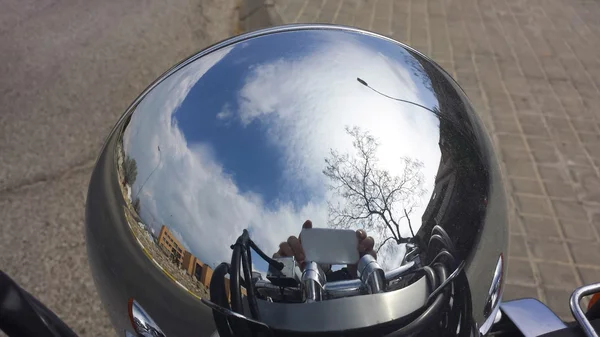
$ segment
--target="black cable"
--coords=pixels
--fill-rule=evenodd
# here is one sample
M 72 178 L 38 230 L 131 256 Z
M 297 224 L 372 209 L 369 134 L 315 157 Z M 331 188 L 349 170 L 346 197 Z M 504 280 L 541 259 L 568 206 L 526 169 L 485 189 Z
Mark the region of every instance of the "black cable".
M 432 230 L 432 235 L 429 241 L 429 246 L 434 241 L 439 241 L 443 247 L 441 251 L 433 258 L 429 266 L 426 266 L 421 269 L 427 277 L 433 289 L 426 302 L 427 308 L 413 321 L 404 327 L 386 336 L 391 337 L 409 335 L 417 331 L 420 331 L 434 323 L 433 320 L 439 317 L 440 312 L 448 307 L 451 290 L 446 286 L 455 284 L 453 282 L 458 275 L 462 275 L 465 263 L 463 260 L 449 277 L 447 265 L 441 261 L 442 257 L 448 257 L 452 265 L 456 264 L 455 256 L 456 250 L 454 245 L 447 233 L 444 229 L 438 226 L 434 226 Z M 468 322 L 468 317 L 464 316 L 460 321 L 465 325 L 461 326 L 461 330 L 466 329 L 466 322 Z M 463 303 L 461 309 L 466 310 Z M 441 281 L 438 287 L 438 279 Z M 428 302 L 432 304 L 427 306 Z
M 251 271 L 252 265 L 250 252 L 250 248 L 246 246 L 246 250 L 242 250 L 242 262 L 244 273 L 244 279 L 246 284 L 247 296 L 251 317 L 256 320 L 260 320 L 260 317 L 257 303 L 255 295 L 254 297 L 255 292 L 254 283 L 253 285 Z
M 215 269 L 211 278 L 209 290 L 210 294 L 210 300 L 216 304 L 230 311 L 230 307 L 225 288 L 225 275 L 229 273 L 230 269 L 228 263 L 220 263 Z M 224 337 L 234 337 L 231 328 L 227 319 L 224 315 L 219 313 L 215 310 L 213 310 L 213 315 L 219 336 Z
M 230 272 L 230 281 L 231 303 L 232 309 L 233 311 L 243 315 L 244 313 L 241 297 L 240 280 L 240 264 L 242 257 L 242 246 L 240 242 L 242 238 L 241 236 L 233 247 L 233 251 L 232 256 Z
M 446 244 L 445 243 L 446 248 L 450 251 L 451 254 L 455 256 L 457 252 L 456 247 L 447 233 L 445 229 L 438 225 L 435 225 L 432 230 L 432 233 L 438 232 L 439 235 L 442 236 Z
M 448 257 L 448 260 L 449 258 L 451 262 L 451 266 L 454 267 L 455 263 L 455 259 L 453 255 L 444 248 L 433 258 L 429 265 L 433 265 L 438 262 L 440 262 L 439 260 L 444 256 Z
M 428 302 L 438 294 L 443 291 L 446 286 L 452 282 L 463 269 L 465 265 L 465 263 L 463 260 L 450 276 L 446 278 L 436 290 L 435 290 L 429 295 Z
M 466 275 L 464 271 L 457 275 L 458 284 L 462 285 L 462 289 L 455 290 L 455 292 L 460 294 L 463 296 L 460 296 L 462 303 L 459 303 L 459 308 L 461 309 L 460 336 L 466 337 L 470 336 L 471 331 L 475 325 L 472 321 L 472 302 L 469 283 Z
M 417 331 L 420 331 L 427 327 L 429 327 L 433 324 L 432 320 L 438 318 L 438 314 L 443 308 L 447 304 L 449 296 L 448 292 L 440 292 L 437 296 L 433 303 L 429 306 L 414 320 L 400 329 L 385 336 L 388 337 L 397 337 L 409 335 Z M 447 276 L 447 270 L 443 265 L 439 264 L 435 266 L 438 270 L 439 278 L 445 280 Z
M 448 246 L 446 241 L 441 235 L 437 234 L 432 234 L 429 240 L 428 245 L 428 249 L 430 249 L 433 247 L 432 244 L 433 241 L 437 241 L 441 244 L 443 248 L 447 248 Z
M 429 285 L 432 291 L 436 289 L 437 289 L 438 285 L 439 285 L 437 276 L 436 275 L 436 274 L 432 267 L 426 266 L 424 267 L 423 268 L 423 272 L 424 271 L 429 281 Z
M 280 271 L 284 268 L 284 264 L 269 257 L 251 240 L 248 241 L 248 242 L 251 248 L 262 258 L 270 265 Z
M 440 276 L 443 281 L 440 283 L 442 283 L 438 289 L 441 288 L 441 293 L 447 295 L 447 300 L 438 316 L 440 320 L 438 327 L 443 331 L 447 330 L 448 320 L 448 310 L 450 306 L 450 301 L 452 297 L 452 289 L 454 284 L 451 279 L 448 275 L 448 269 L 445 263 L 436 263 L 433 267 Z M 429 303 L 429 297 L 428 300 Z
M 446 322 L 443 336 L 452 336 L 457 337 L 456 333 L 458 330 L 460 322 L 460 316 L 457 312 L 457 307 L 460 311 L 460 307 L 462 304 L 457 296 L 456 289 L 456 282 L 451 282 L 449 289 L 450 297 L 445 314 Z

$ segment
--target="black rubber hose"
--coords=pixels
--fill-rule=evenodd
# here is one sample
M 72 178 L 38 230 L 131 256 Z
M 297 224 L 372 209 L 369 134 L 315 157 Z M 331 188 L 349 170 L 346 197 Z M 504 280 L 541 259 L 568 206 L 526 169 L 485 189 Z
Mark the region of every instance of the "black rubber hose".
M 280 271 L 284 268 L 284 264 L 273 259 L 269 257 L 251 240 L 249 240 L 249 244 L 252 249 L 262 258 L 270 265 Z
M 472 301 L 469 283 L 466 275 L 464 271 L 460 271 L 462 272 L 457 276 L 457 281 L 455 284 L 455 292 L 459 293 L 462 300 L 462 305 L 459 307 L 462 309 L 461 316 L 461 322 L 460 335 L 465 337 L 469 336 L 470 332 L 474 326 L 472 319 Z M 459 286 L 461 289 L 456 290 Z
M 421 315 L 404 327 L 389 334 L 385 337 L 396 337 L 405 336 L 425 329 L 431 327 L 435 319 L 439 319 L 439 314 L 448 303 L 449 299 L 449 291 L 444 291 L 439 293 L 433 303 L 422 312 Z M 440 275 L 438 275 L 442 282 L 448 277 L 448 271 L 443 265 L 436 265 L 436 269 L 438 269 Z
M 437 225 L 433 227 L 432 232 L 433 233 L 438 232 L 438 234 L 442 237 L 445 242 L 445 247 L 449 250 L 452 255 L 456 255 L 456 248 L 454 244 L 447 233 L 441 226 Z
M 429 265 L 433 265 L 439 262 L 442 257 L 445 256 L 449 259 L 451 263 L 451 267 L 454 268 L 456 264 L 454 256 L 447 250 L 444 247 L 432 260 Z
M 251 317 L 256 320 L 260 321 L 260 317 L 257 303 L 255 295 L 255 291 L 251 273 L 252 264 L 251 260 L 250 249 L 248 246 L 246 249 L 242 250 L 242 263 L 243 267 L 245 284 L 246 284 L 247 296 Z
M 214 303 L 228 310 L 230 310 L 229 302 L 227 296 L 225 286 L 225 276 L 230 272 L 228 263 L 222 263 L 216 267 L 211 278 L 209 291 L 210 293 L 210 300 Z M 226 316 L 213 309 L 213 315 L 219 336 L 224 337 L 233 337 L 233 334 Z
M 441 282 L 438 282 L 438 278 L 435 272 L 432 267 L 426 266 L 422 268 L 424 269 L 423 270 L 427 276 L 429 281 L 429 285 L 430 287 L 432 292 L 438 287 Z
M 432 245 L 433 241 L 437 241 L 441 244 L 442 248 L 445 248 L 450 249 L 450 247 L 448 247 L 448 243 L 441 235 L 437 234 L 433 234 L 430 238 L 428 243 L 428 247 L 430 250 L 433 246 Z
M 230 272 L 230 278 L 231 306 L 233 311 L 243 315 L 244 313 L 243 306 L 241 298 L 240 277 L 240 264 L 242 257 L 242 245 L 236 243 L 233 247 L 233 251 L 232 256 Z
M 429 295 L 429 299 L 430 301 L 435 298 L 435 296 L 441 292 L 446 291 L 445 287 L 446 287 L 453 282 L 456 277 L 463 271 L 465 265 L 464 261 L 459 264 L 459 265 L 450 275 L 446 277 L 446 279 L 441 282 L 440 286 L 436 289 Z

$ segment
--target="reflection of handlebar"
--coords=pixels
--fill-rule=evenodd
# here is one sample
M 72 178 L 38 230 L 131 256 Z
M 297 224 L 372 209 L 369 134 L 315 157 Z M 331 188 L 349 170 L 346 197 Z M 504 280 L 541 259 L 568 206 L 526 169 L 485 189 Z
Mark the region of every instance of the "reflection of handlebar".
M 361 277 L 361 279 L 330 282 L 323 285 L 325 297 L 329 299 L 336 298 L 347 297 L 371 293 L 387 291 L 393 289 L 391 285 L 394 281 L 402 277 L 406 273 L 412 270 L 415 265 L 415 262 L 410 262 L 402 266 L 393 270 L 383 273 L 383 287 L 378 291 L 373 291 L 372 287 L 368 284 L 372 283 L 379 282 L 376 278 L 378 274 L 374 273 L 368 274 L 366 278 Z M 371 263 L 375 260 L 369 255 L 365 255 L 361 260 L 367 261 Z
M 466 262 L 455 259 L 455 246 L 443 228 L 434 226 L 427 250 L 429 256 L 435 256 L 424 266 L 419 255 L 421 246 L 413 243 L 406 244 L 407 252 L 403 258 L 401 266 L 385 273 L 378 262 L 370 255 L 363 256 L 356 265 L 358 279 L 353 280 L 327 282 L 326 275 L 315 261 L 305 261 L 303 273 L 294 256 L 269 258 L 254 244 L 245 230 L 232 247 L 232 264 L 223 263 L 216 268 L 211 279 L 211 299 L 218 306 L 244 317 L 244 307 L 251 309 L 249 319 L 259 322 L 263 321 L 258 311 L 265 313 L 265 322 L 269 327 L 304 331 L 306 327 L 301 320 L 286 318 L 307 315 L 312 317 L 311 331 L 321 331 L 329 326 L 331 317 L 327 314 L 335 310 L 336 322 L 345 322 L 339 326 L 345 330 L 367 325 L 375 325 L 385 321 L 394 321 L 421 308 L 427 308 L 417 317 L 394 333 L 398 335 L 410 334 L 429 325 L 448 304 L 452 292 L 448 286 L 462 273 Z M 250 249 L 254 249 L 268 264 L 267 281 L 253 279 L 251 273 Z M 375 309 L 359 323 L 355 319 L 354 303 L 360 303 Z M 231 317 L 223 310 L 224 317 L 215 312 L 215 322 L 221 331 L 229 331 L 233 326 L 228 321 Z M 392 302 L 404 301 L 408 305 L 392 308 L 375 305 L 382 300 Z M 230 273 L 231 291 L 231 303 L 227 297 L 224 280 L 226 273 Z M 443 247 L 430 251 L 432 241 L 438 242 Z M 242 304 L 241 286 L 247 288 L 247 296 Z M 239 274 L 242 266 L 244 270 L 244 278 Z M 293 303 L 303 303 L 303 305 L 287 305 Z M 407 279 L 414 274 L 415 279 Z M 462 325 L 461 331 L 468 328 Z M 372 294 L 375 296 L 357 296 Z
M 358 262 L 358 267 L 359 279 L 327 282 L 326 281 L 325 273 L 313 262 L 307 262 L 306 267 L 301 276 L 295 275 L 301 286 L 297 287 L 285 287 L 283 295 L 281 292 L 281 287 L 270 282 L 261 280 L 257 281 L 255 285 L 257 291 L 267 297 L 278 297 L 282 295 L 288 298 L 294 298 L 300 301 L 309 303 L 316 301 L 355 296 L 388 291 L 394 289 L 394 281 L 396 281 L 406 274 L 414 269 L 415 265 L 414 261 L 409 262 L 397 268 L 387 272 L 383 272 L 378 263 L 370 255 L 366 255 Z M 281 258 L 280 262 L 286 264 L 295 263 L 292 258 Z M 296 268 L 291 268 L 287 270 L 293 270 Z

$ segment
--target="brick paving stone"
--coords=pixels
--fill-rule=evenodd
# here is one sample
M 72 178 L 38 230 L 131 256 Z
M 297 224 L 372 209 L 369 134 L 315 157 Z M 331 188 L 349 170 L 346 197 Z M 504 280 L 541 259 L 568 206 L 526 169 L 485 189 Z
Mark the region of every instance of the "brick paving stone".
M 523 226 L 522 221 L 519 216 L 517 216 L 516 212 L 512 206 L 512 200 L 509 200 L 509 231 L 511 234 L 518 235 L 524 235 L 525 233 L 524 228 L 524 224 Z
M 600 279 L 600 268 L 594 268 L 578 267 L 578 270 L 582 277 L 584 283 L 591 283 L 598 282 Z
M 546 181 L 544 183 L 548 196 L 552 198 L 576 199 L 576 195 L 573 188 L 572 184 L 565 183 L 561 181 Z
M 547 286 L 561 288 L 572 291 L 577 285 L 576 276 L 574 269 L 572 265 L 564 264 L 558 264 L 547 262 L 537 262 L 536 265 L 540 272 L 541 279 L 542 285 Z
M 580 222 L 569 220 L 560 220 L 561 226 L 566 238 L 572 240 L 576 242 L 587 241 L 596 241 L 597 238 L 593 229 L 593 225 L 586 221 Z
M 553 308 L 555 313 L 561 318 L 565 320 L 573 320 L 569 307 L 564 305 L 564 303 L 568 303 L 572 292 L 572 290 L 562 289 L 555 289 L 543 288 L 545 296 L 545 300 L 546 304 Z
M 525 234 L 529 237 L 554 238 L 560 238 L 561 237 L 559 233 L 558 228 L 556 224 L 556 219 L 551 217 L 547 217 L 533 216 L 524 215 L 520 217 L 522 222 L 525 230 Z
M 506 161 L 507 164 L 506 169 L 509 176 L 512 177 L 526 178 L 535 179 L 536 177 L 535 167 L 532 161 L 528 159 L 522 160 Z
M 351 25 L 372 30 L 409 44 L 437 61 L 451 73 L 463 87 L 487 126 L 494 132 L 494 139 L 507 175 L 506 180 L 511 196 L 510 244 L 506 298 L 533 297 L 544 301 L 562 317 L 570 317 L 568 306 L 569 287 L 600 280 L 600 236 L 600 38 L 600 1 L 544 0 L 496 0 L 492 1 L 452 0 L 274 0 L 275 7 L 285 23 L 322 22 Z
M 528 135 L 527 139 L 527 143 L 530 148 L 533 152 L 555 152 L 556 148 L 554 144 L 550 139 L 535 137 L 531 137 L 531 135 Z M 544 163 L 538 162 L 536 163 L 538 164 L 542 164 Z M 542 126 L 537 126 L 540 127 L 544 127 Z
M 547 151 L 543 151 L 539 150 L 541 151 L 532 151 L 532 155 L 536 163 L 543 164 L 555 165 L 559 163 L 559 158 L 556 152 L 557 151 L 551 150 Z M 560 179 L 559 182 L 561 182 Z
M 533 286 L 537 285 L 537 282 L 533 272 L 532 266 L 530 262 L 525 260 L 510 258 L 509 256 L 508 263 L 508 278 L 512 284 L 526 285 Z
M 537 290 L 535 286 L 527 286 L 511 284 L 506 284 L 505 289 L 505 294 L 503 300 L 507 301 L 524 298 L 538 298 L 537 294 Z
M 552 203 L 553 204 L 557 214 L 557 217 L 561 219 L 572 220 L 576 220 L 585 221 L 587 218 L 586 213 L 582 206 L 576 202 L 559 200 L 553 200 Z
M 547 198 L 537 196 L 519 195 L 515 195 L 516 199 L 517 208 L 520 214 L 535 215 L 542 216 L 550 214 L 551 210 L 549 203 Z
M 586 265 L 591 266 L 598 265 L 598 261 L 600 261 L 600 244 L 596 243 L 587 243 L 579 242 L 570 244 L 570 248 L 573 254 L 575 262 L 581 265 Z
M 531 194 L 539 196 L 543 195 L 542 186 L 539 181 L 540 180 L 535 179 L 515 178 L 509 178 L 511 184 L 512 190 L 517 193 L 526 194 Z
M 544 165 L 540 163 L 537 167 L 539 173 L 542 181 L 561 181 L 559 182 L 567 181 L 568 174 L 564 172 L 559 165 Z
M 495 129 L 497 133 L 505 134 L 519 137 L 520 129 L 519 131 L 519 126 L 515 119 L 509 119 L 501 121 L 494 123 Z
M 526 241 L 524 236 L 520 235 L 511 235 L 509 238 L 509 257 L 511 257 L 528 258 L 528 254 Z
M 537 125 L 530 124 L 526 124 L 522 126 L 523 132 L 529 137 L 535 138 L 548 139 L 550 138 L 550 134 L 546 126 L 542 124 L 541 126 L 539 122 L 538 123 Z M 538 121 L 540 120 L 539 116 L 537 117 L 532 117 L 537 119 Z
M 546 260 L 556 262 L 561 262 L 568 263 L 569 261 L 568 255 L 563 243 L 559 241 L 551 241 L 546 238 L 530 238 L 526 240 L 526 241 L 531 251 L 532 257 L 536 259 L 542 260 Z

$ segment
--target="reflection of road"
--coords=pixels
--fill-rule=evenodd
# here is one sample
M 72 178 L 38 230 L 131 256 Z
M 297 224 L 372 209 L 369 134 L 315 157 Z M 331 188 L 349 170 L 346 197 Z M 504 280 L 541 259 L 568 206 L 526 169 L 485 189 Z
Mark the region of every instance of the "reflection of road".
M 103 153 L 98 162 L 102 171 L 95 171 L 90 186 L 89 200 L 94 203 L 107 198 L 103 209 L 98 209 L 98 214 L 88 214 L 88 216 L 97 218 L 98 224 L 88 235 L 94 236 L 103 245 L 101 257 L 93 256 L 94 260 L 100 258 L 100 266 L 104 271 L 104 279 L 98 280 L 101 284 L 120 285 L 123 287 L 100 289 L 106 296 L 110 296 L 114 304 L 123 303 L 121 307 L 111 308 L 117 315 L 118 322 L 112 322 L 121 327 L 132 326 L 128 320 L 127 301 L 130 296 L 135 298 L 164 332 L 168 336 L 209 335 L 215 330 L 211 311 L 198 300 L 167 278 L 144 254 L 131 233 L 123 213 L 124 200 L 119 186 L 114 153 L 112 151 L 116 145 L 116 136 L 112 135 L 107 145 L 109 150 Z M 103 188 L 106 194 L 102 193 Z

